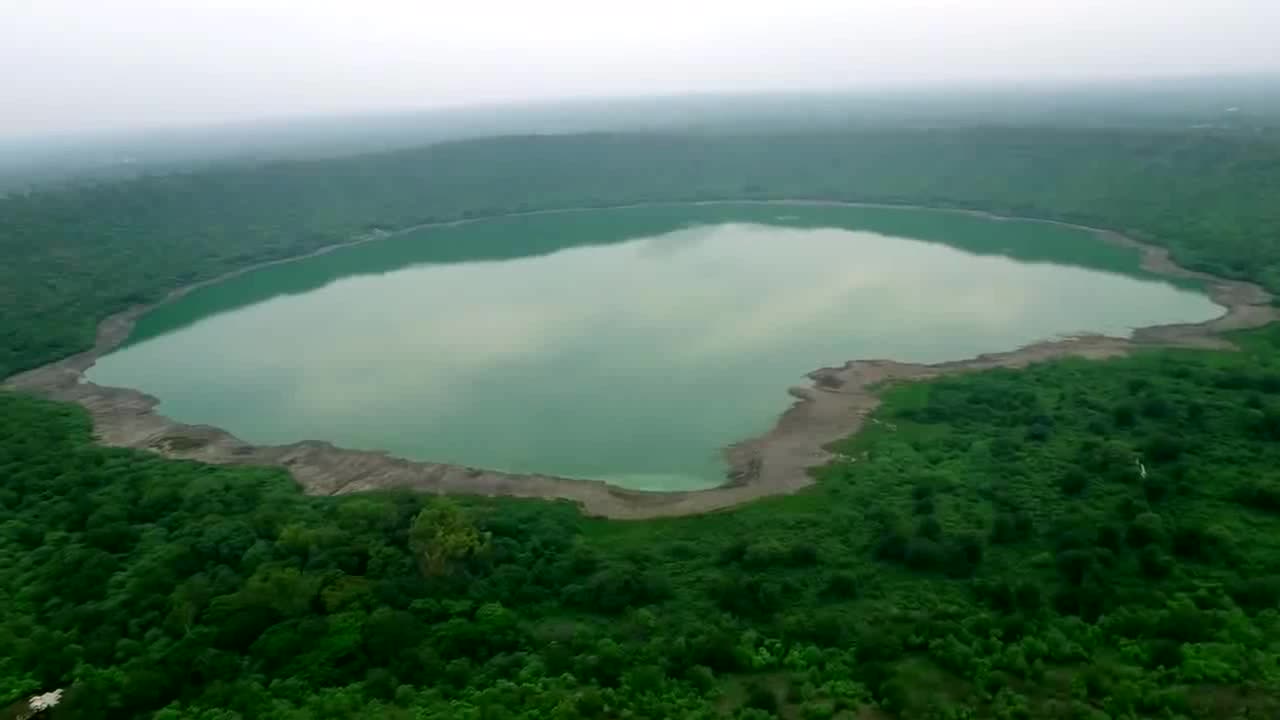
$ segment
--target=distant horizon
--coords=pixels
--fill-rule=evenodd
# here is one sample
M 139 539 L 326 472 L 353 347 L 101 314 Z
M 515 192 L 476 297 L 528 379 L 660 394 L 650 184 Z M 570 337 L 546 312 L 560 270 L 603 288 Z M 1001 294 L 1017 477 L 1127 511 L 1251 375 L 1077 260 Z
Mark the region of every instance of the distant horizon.
M 1076 78 L 1059 77 L 1036 80 L 1013 78 L 979 81 L 893 83 L 823 88 L 716 89 L 624 94 L 581 94 L 539 98 L 485 99 L 430 105 L 391 105 L 369 108 L 321 110 L 229 117 L 200 122 L 158 121 L 94 128 L 12 131 L 0 127 L 0 143 L 124 140 L 140 134 L 157 133 L 180 134 L 257 129 L 311 122 L 334 122 L 416 117 L 504 109 L 537 110 L 615 102 L 622 103 L 794 97 L 844 99 L 858 98 L 935 99 L 947 96 L 1014 95 L 1024 93 L 1028 96 L 1058 92 L 1142 90 L 1161 91 L 1199 83 L 1222 82 L 1274 82 L 1280 90 L 1280 69 L 1221 73 L 1188 74 L 1182 73 Z
M 1280 4 L 1273 0 L 1074 0 L 898 0 L 751 0 L 647 0 L 643 3 L 601 3 L 584 0 L 544 0 L 534 4 L 497 0 L 426 4 L 405 0 L 225 0 L 214 4 L 185 0 L 118 0 L 97 4 L 74 0 L 9 3 L 0 30 L 0 66 L 10 70 L 0 82 L 7 112 L 0 114 L 0 133 L 7 136 L 225 124 L 274 118 L 379 113 L 595 99 L 730 93 L 812 92 L 1104 82 L 1128 79 L 1280 73 L 1274 39 L 1280 32 Z

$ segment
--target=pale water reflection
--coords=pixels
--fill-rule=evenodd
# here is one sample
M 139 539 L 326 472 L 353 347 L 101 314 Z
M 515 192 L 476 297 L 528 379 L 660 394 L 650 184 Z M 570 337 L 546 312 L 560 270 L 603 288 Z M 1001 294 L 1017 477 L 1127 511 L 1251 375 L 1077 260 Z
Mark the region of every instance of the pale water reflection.
M 135 341 L 101 361 L 89 374 L 95 382 L 139 388 L 162 399 L 161 411 L 179 420 L 220 426 L 251 442 L 272 444 L 320 438 L 345 447 L 386 449 L 396 455 L 507 470 L 592 478 L 643 488 L 694 488 L 723 481 L 720 447 L 767 429 L 790 401 L 784 390 L 814 368 L 864 356 L 933 362 L 1001 350 L 1063 334 L 1089 331 L 1123 335 L 1141 325 L 1206 320 L 1221 312 L 1201 293 L 1141 275 L 1132 254 L 1063 228 L 921 212 L 961 247 L 891 236 L 901 212 L 790 208 L 786 219 L 754 209 L 667 208 L 495 221 L 396 238 L 242 276 L 164 308 L 140 322 Z M 460 244 L 482 248 L 509 236 L 528 236 L 533 254 L 472 252 L 454 252 Z M 1037 263 L 968 252 L 962 246 L 1014 242 L 1013 254 L 1034 255 Z M 609 222 L 611 232 L 591 246 L 591 228 Z M 1071 242 L 1082 247 L 1080 266 L 1071 266 Z M 368 254 L 407 253 L 375 263 Z

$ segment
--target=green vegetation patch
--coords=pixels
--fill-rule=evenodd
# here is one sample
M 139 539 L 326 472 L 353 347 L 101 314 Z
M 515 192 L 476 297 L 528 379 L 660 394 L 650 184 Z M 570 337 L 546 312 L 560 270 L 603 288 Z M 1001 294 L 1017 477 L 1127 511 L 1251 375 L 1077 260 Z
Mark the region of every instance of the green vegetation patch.
M 340 498 L 302 497 L 280 471 L 210 467 L 93 445 L 81 411 L 18 396 L 0 395 L 0 640 L 0 676 L 6 698 L 74 682 L 69 717 L 203 717 L 201 707 L 253 717 L 837 717 L 879 711 L 890 717 L 1265 717 L 1280 711 L 1280 479 L 1280 330 L 1244 335 L 1244 353 L 1161 351 L 1103 363 L 1071 360 L 890 388 L 873 431 L 847 442 L 813 491 L 708 516 L 637 523 L 585 520 L 564 503 L 435 499 L 391 492 Z

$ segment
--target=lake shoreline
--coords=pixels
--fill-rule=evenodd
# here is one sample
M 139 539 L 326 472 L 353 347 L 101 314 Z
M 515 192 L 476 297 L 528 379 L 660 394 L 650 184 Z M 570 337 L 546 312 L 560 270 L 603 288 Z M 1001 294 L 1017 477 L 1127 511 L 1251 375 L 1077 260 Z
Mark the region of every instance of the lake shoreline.
M 377 231 L 300 256 L 256 264 L 174 290 L 158 302 L 112 315 L 99 324 L 94 348 L 48 365 L 9 377 L 2 387 L 82 405 L 92 416 L 96 440 L 106 445 L 149 450 L 173 458 L 220 464 L 277 466 L 285 468 L 308 494 L 331 495 L 395 488 L 442 494 L 470 494 L 570 500 L 588 514 L 624 520 L 693 515 L 732 507 L 760 498 L 797 492 L 816 483 L 808 470 L 834 459 L 826 446 L 857 433 L 880 403 L 875 388 L 886 382 L 916 381 L 1000 367 L 1017 368 L 1060 357 L 1108 358 L 1126 355 L 1140 348 L 1176 347 L 1233 349 L 1220 333 L 1263 326 L 1278 318 L 1269 293 L 1253 283 L 1219 278 L 1177 266 L 1167 250 L 1111 231 L 1059 221 L 1005 216 L 978 210 L 798 199 L 639 203 L 609 207 L 582 207 L 512 213 L 418 225 L 394 231 Z M 160 400 L 135 389 L 99 386 L 83 378 L 86 370 L 128 338 L 138 317 L 199 288 L 268 266 L 304 259 L 387 237 L 434 227 L 450 227 L 500 218 L 642 207 L 736 205 L 863 207 L 962 213 L 994 220 L 1047 223 L 1087 231 L 1107 242 L 1140 251 L 1142 268 L 1159 275 L 1203 281 L 1209 298 L 1227 312 L 1203 323 L 1154 326 L 1135 330 L 1131 339 L 1090 335 L 1048 340 L 1010 351 L 933 364 L 902 363 L 890 360 L 854 360 L 808 373 L 812 384 L 787 390 L 796 399 L 768 432 L 724 448 L 730 469 L 727 484 L 703 490 L 665 492 L 628 490 L 599 481 L 500 472 L 441 463 L 406 460 L 384 452 L 343 449 L 322 441 L 307 441 L 277 446 L 254 446 L 217 427 L 182 424 L 155 412 Z

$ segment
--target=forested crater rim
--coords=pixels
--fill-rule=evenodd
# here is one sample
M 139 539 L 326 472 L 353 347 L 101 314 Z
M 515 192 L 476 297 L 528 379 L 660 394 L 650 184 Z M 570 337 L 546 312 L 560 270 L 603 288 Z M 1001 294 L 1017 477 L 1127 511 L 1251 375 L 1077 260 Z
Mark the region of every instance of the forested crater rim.
M 1264 326 L 1277 318 L 1269 293 L 1256 284 L 1185 269 L 1173 262 L 1168 250 L 1112 231 L 1063 221 L 1004 215 L 986 211 L 907 204 L 841 202 L 807 199 L 782 199 L 640 203 L 513 212 L 422 224 L 391 231 L 376 231 L 302 255 L 256 264 L 174 290 L 157 303 L 138 306 L 102 320 L 92 349 L 6 379 L 4 387 L 82 405 L 92 416 L 96 439 L 104 445 L 153 451 L 171 458 L 218 464 L 279 466 L 287 469 L 308 494 L 327 495 L 396 488 L 443 494 L 453 493 L 568 500 L 579 504 L 587 514 L 623 519 L 692 515 L 733 507 L 763 497 L 793 493 L 815 484 L 809 470 L 835 458 L 826 446 L 857 433 L 880 402 L 875 388 L 887 382 L 918 381 L 959 373 L 996 368 L 1014 368 L 1061 357 L 1107 358 L 1125 355 L 1141 347 L 1183 347 L 1228 350 L 1234 347 L 1221 333 Z M 128 338 L 138 317 L 193 291 L 271 265 L 292 262 L 387 237 L 434 227 L 450 227 L 502 218 L 650 207 L 706 206 L 711 205 L 819 206 L 913 210 L 965 214 L 993 220 L 1045 223 L 1086 231 L 1106 242 L 1139 250 L 1143 269 L 1164 276 L 1203 281 L 1210 299 L 1227 310 L 1223 315 L 1202 323 L 1153 326 L 1135 330 L 1129 339 L 1089 334 L 1035 343 L 1016 350 L 933 364 L 904 363 L 885 359 L 862 359 L 809 372 L 810 386 L 788 389 L 796 400 L 765 433 L 723 449 L 731 470 L 726 484 L 703 490 L 664 492 L 628 490 L 599 481 L 502 472 L 442 463 L 405 460 L 384 452 L 345 449 L 321 440 L 274 446 L 249 445 L 222 428 L 181 423 L 155 412 L 160 400 L 136 389 L 100 386 L 85 379 L 84 372 Z

